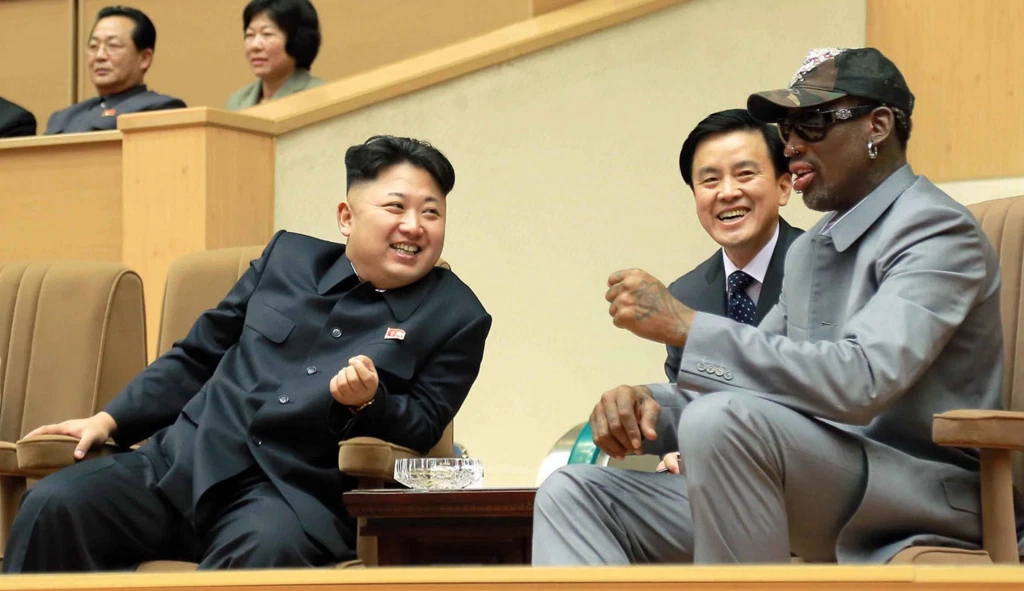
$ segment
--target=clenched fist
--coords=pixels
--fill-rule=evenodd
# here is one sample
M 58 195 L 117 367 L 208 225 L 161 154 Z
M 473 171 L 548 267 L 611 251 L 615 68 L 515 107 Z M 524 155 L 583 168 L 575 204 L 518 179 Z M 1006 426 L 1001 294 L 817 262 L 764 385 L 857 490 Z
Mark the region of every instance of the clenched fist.
M 332 397 L 341 404 L 350 407 L 359 407 L 372 399 L 376 393 L 379 381 L 375 367 L 371 359 L 363 355 L 359 355 L 349 359 L 348 366 L 343 368 L 331 379 L 330 390 Z
M 615 326 L 626 329 L 641 337 L 660 343 L 683 347 L 694 318 L 694 311 L 675 298 L 662 283 L 645 271 L 638 269 L 629 269 L 613 273 L 609 278 L 606 299 L 611 304 L 609 312 Z

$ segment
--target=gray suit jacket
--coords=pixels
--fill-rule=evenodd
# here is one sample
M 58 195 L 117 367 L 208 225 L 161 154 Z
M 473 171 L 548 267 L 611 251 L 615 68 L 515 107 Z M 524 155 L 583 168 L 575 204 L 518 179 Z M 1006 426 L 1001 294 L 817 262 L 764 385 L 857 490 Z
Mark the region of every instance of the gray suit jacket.
M 82 101 L 50 115 L 45 134 L 52 134 L 86 132 L 116 129 L 116 118 L 122 114 L 179 108 L 185 108 L 186 104 L 181 99 L 149 91 L 145 85 L 140 85 L 121 93 L 105 97 L 96 97 Z
M 323 80 L 310 74 L 309 70 L 303 69 L 297 69 L 274 95 L 272 99 L 276 99 L 324 84 Z M 262 79 L 257 80 L 233 93 L 229 98 L 226 105 L 226 110 L 235 111 L 254 106 L 259 103 L 262 96 Z
M 837 425 L 862 440 L 867 458 L 867 480 L 862 500 L 838 537 L 837 557 L 844 562 L 884 562 L 904 547 L 923 544 L 978 548 L 981 538 L 978 462 L 975 450 L 943 448 L 930 440 L 933 414 L 960 408 L 1001 409 L 1002 343 L 999 301 L 1000 278 L 997 257 L 981 228 L 967 209 L 906 166 L 895 172 L 824 235 L 825 217 L 791 246 L 780 301 L 757 328 L 698 312 L 685 348 L 674 397 L 658 396 L 667 406 L 659 426 L 659 448 L 675 445 L 674 425 L 688 398 L 712 391 L 738 391 L 763 397 Z M 703 362 L 713 373 L 697 369 Z
M 725 317 L 727 312 L 726 281 L 722 251 L 720 248 L 714 255 L 669 285 L 669 291 L 676 298 L 695 310 Z M 780 217 L 779 222 L 779 235 L 767 269 L 755 312 L 755 323 L 760 323 L 777 302 L 781 293 L 785 260 L 789 247 L 804 231 L 793 227 Z M 670 382 L 674 383 L 678 374 L 682 352 L 680 348 L 668 344 L 665 365 L 665 372 Z

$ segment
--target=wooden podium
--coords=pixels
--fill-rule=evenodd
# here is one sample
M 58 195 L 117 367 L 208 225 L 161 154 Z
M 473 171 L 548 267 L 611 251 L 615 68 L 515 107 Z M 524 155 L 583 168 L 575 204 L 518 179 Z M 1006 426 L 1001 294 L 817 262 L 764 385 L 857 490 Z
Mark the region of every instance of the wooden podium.
M 0 140 L 0 219 L 4 220 L 0 241 L 0 260 L 50 259 L 119 260 L 140 274 L 144 284 L 150 360 L 154 356 L 166 274 L 171 262 L 184 254 L 216 248 L 267 243 L 272 234 L 274 201 L 274 122 L 211 108 L 186 109 L 124 115 L 118 118 L 119 131 Z

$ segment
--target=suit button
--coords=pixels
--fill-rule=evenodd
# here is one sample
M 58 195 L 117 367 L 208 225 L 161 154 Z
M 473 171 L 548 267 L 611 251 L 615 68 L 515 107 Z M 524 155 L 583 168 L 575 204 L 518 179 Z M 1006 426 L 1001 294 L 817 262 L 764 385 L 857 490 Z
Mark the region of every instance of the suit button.
M 331 332 L 332 337 L 335 338 L 340 338 L 342 335 L 342 331 L 338 328 L 334 328 Z
M 696 367 L 698 371 L 703 372 L 706 368 L 706 364 L 702 362 L 699 362 Z
M 254 445 L 261 446 L 262 444 L 262 439 L 256 436 L 252 436 L 252 441 L 256 444 Z
M 733 375 L 732 373 L 727 371 L 727 372 L 724 373 L 724 378 L 727 380 L 731 380 L 733 379 Z
M 715 375 L 719 377 L 723 376 L 725 372 L 723 368 L 719 367 L 715 369 Z
M 707 365 L 705 371 L 710 374 L 714 374 L 715 372 L 715 367 L 711 365 Z
M 317 373 L 317 368 L 314 366 L 310 366 L 306 368 L 306 372 L 308 375 L 312 375 Z
M 284 395 L 283 395 L 278 398 L 279 403 L 282 404 L 287 404 L 290 400 L 288 396 Z

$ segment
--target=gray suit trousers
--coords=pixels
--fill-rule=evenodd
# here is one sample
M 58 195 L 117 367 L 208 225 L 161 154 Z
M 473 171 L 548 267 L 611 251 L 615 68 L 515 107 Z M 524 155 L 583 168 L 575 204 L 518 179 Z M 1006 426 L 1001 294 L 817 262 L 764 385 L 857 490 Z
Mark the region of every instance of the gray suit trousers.
M 809 562 L 835 561 L 838 534 L 861 500 L 868 473 L 863 446 L 855 437 L 831 425 L 771 401 L 748 394 L 722 392 L 695 397 L 674 396 L 684 403 L 665 408 L 659 426 L 675 422 L 676 432 L 658 436 L 668 453 L 675 445 L 682 456 L 683 474 L 646 473 L 587 465 L 571 465 L 554 472 L 538 490 L 534 511 L 533 565 L 581 565 L 647 563 L 763 563 L 789 562 L 792 552 Z

